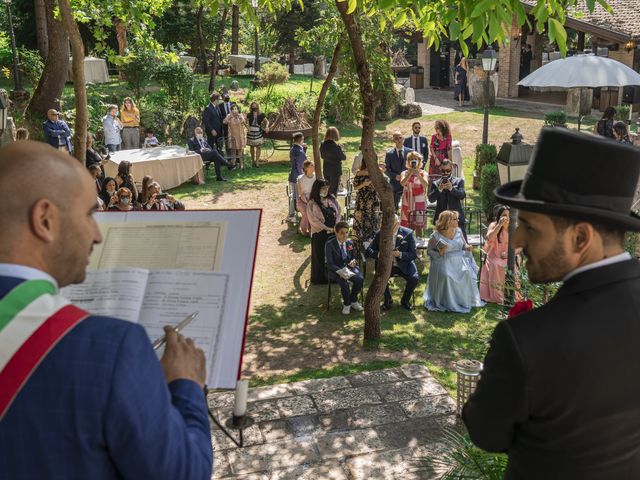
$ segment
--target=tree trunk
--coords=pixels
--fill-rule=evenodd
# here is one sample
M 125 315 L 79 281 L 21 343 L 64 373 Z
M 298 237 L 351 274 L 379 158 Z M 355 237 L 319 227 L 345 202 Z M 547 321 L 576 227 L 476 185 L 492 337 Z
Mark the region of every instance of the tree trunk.
M 294 75 L 295 71 L 295 47 L 291 46 L 289 52 L 289 73 Z
M 215 91 L 216 78 L 218 67 L 221 45 L 224 35 L 225 26 L 228 13 L 228 7 L 226 3 L 225 3 L 219 25 L 214 52 L 213 58 L 211 66 L 209 86 L 208 90 L 211 92 Z
M 319 129 L 322 111 L 327 92 L 337 70 L 338 60 L 342 47 L 343 38 L 341 34 L 334 50 L 332 62 L 326 78 L 324 81 L 319 94 L 312 122 L 312 138 L 314 161 L 316 176 L 319 180 L 323 178 L 320 153 L 319 133 Z
M 26 115 L 30 122 L 34 122 L 32 126 L 41 129 L 41 122 L 46 119 L 47 111 L 52 108 L 61 109 L 60 101 L 67 77 L 69 58 L 69 44 L 66 32 L 61 22 L 55 19 L 55 12 L 56 4 L 55 0 L 44 0 L 45 4 L 48 36 L 48 51 L 43 72 L 35 91 L 27 108 Z
M 236 56 L 239 52 L 239 24 L 240 10 L 238 5 L 232 5 L 232 23 L 231 46 L 231 54 Z
M 128 44 L 127 37 L 127 26 L 125 21 L 119 17 L 115 17 L 113 22 L 115 27 L 118 46 L 118 55 L 122 56 L 126 55 L 126 49 Z
M 336 4 L 346 29 L 350 43 L 356 67 L 363 106 L 361 148 L 364 163 L 367 168 L 373 185 L 381 199 L 382 221 L 380 235 L 379 256 L 373 281 L 367 293 L 365 301 L 365 314 L 364 337 L 365 341 L 376 340 L 380 338 L 380 303 L 391 272 L 392 262 L 392 251 L 394 243 L 392 238 L 393 220 L 395 212 L 392 189 L 384 179 L 379 169 L 373 141 L 375 130 L 375 105 L 372 81 L 359 23 L 355 17 L 354 13 L 347 13 L 349 2 L 336 0 Z
M 73 56 L 72 67 L 76 110 L 74 136 L 73 137 L 74 155 L 84 166 L 86 155 L 86 146 L 88 123 L 88 110 L 84 71 L 84 45 L 76 22 L 73 16 L 69 0 L 58 0 L 61 19 L 70 41 Z
M 204 33 L 202 24 L 204 12 L 204 4 L 201 4 L 198 9 L 197 16 L 197 30 L 199 42 L 199 49 L 200 57 L 199 61 L 203 68 L 203 73 L 208 73 L 208 66 L 206 54 L 206 45 Z
M 45 4 L 45 0 L 34 0 L 35 23 L 36 27 L 37 47 L 43 60 L 47 58 L 48 50 L 47 20 Z

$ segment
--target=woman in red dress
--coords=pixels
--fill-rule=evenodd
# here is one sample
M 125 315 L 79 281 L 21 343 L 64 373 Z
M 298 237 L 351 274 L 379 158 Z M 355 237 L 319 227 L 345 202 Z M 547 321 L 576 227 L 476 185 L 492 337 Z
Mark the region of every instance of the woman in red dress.
M 435 134 L 431 136 L 430 150 L 431 152 L 429 168 L 430 181 L 432 181 L 434 175 L 439 176 L 440 174 L 440 164 L 445 159 L 451 159 L 452 139 L 449 125 L 446 120 L 437 120 L 435 123 Z

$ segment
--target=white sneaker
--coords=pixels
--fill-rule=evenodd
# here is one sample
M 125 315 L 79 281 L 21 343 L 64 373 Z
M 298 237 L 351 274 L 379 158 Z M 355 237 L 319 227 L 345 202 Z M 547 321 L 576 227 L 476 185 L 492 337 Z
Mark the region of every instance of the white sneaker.
M 360 303 L 358 302 L 354 302 L 349 306 L 354 310 L 360 312 L 364 310 L 364 309 Z
M 351 306 L 349 305 L 345 305 L 342 310 L 342 314 L 346 315 L 350 314 L 351 310 Z

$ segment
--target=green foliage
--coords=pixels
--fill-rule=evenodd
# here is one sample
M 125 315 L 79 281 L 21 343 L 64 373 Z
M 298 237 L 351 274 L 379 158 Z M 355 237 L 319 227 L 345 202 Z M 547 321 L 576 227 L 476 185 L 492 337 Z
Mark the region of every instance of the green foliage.
M 496 163 L 497 159 L 497 149 L 495 145 L 491 144 L 476 144 L 475 171 L 481 172 L 485 164 L 490 163 Z
M 272 102 L 272 94 L 275 85 L 287 82 L 289 78 L 289 73 L 286 67 L 276 62 L 270 62 L 261 66 L 260 70 L 256 75 L 260 85 L 260 90 L 264 90 L 263 102 L 261 104 L 263 107 L 263 111 L 267 111 L 275 105 L 277 110 L 284 102 L 284 98 L 286 98 L 290 95 L 285 95 L 283 99 L 278 99 Z
M 38 84 L 44 68 L 44 63 L 38 51 L 21 48 L 19 53 L 20 65 L 20 70 L 32 86 L 36 86 Z
M 518 279 L 510 278 L 508 273 L 505 282 L 505 299 L 514 298 L 514 290 L 518 290 L 524 299 L 532 300 L 535 308 L 540 307 L 549 302 L 559 289 L 561 285 L 560 283 L 533 284 L 529 278 L 526 268 L 520 267 L 518 270 Z
M 443 438 L 444 453 L 418 459 L 419 463 L 430 466 L 437 470 L 446 469 L 446 473 L 440 478 L 444 480 L 503 480 L 508 458 L 506 454 L 485 452 L 474 445 L 466 432 L 462 433 L 449 428 L 445 428 Z
M 274 31 L 275 45 L 281 52 L 290 52 L 297 49 L 301 46 L 296 32 L 297 29 L 311 29 L 320 18 L 320 14 L 319 10 L 320 4 L 318 1 L 308 0 L 304 2 L 304 9 L 300 3 L 294 3 L 291 8 L 277 11 L 274 16 L 275 21 L 267 23 L 267 28 Z
M 181 118 L 190 107 L 194 98 L 194 89 L 195 77 L 193 72 L 190 67 L 182 63 L 174 63 L 170 62 L 156 66 L 153 76 L 167 92 L 171 101 L 174 105 L 176 110 L 180 113 Z
M 486 218 L 492 218 L 494 208 L 497 203 L 496 199 L 494 195 L 494 191 L 500 184 L 500 182 L 497 165 L 496 163 L 486 163 L 481 170 L 481 186 L 480 190 L 481 208 Z
M 613 117 L 617 120 L 623 121 L 627 121 L 629 119 L 630 111 L 630 106 L 628 105 L 621 105 L 615 107 L 616 111 L 615 117 Z
M 158 59 L 154 53 L 149 51 L 141 44 L 134 44 L 129 50 L 126 56 L 117 56 L 114 61 L 124 75 L 127 83 L 129 87 L 132 91 L 136 100 L 140 100 L 143 90 L 149 83 L 156 66 Z
M 556 112 L 551 112 L 545 115 L 545 119 L 544 126 L 557 127 L 567 127 L 567 114 L 563 111 L 558 111 Z
M 625 250 L 631 254 L 632 258 L 636 258 L 637 256 L 638 244 L 640 240 L 640 233 L 636 232 L 627 232 L 625 236 L 624 246 Z
M 8 34 L 0 30 L 0 68 L 11 68 L 13 64 L 13 58 L 11 46 Z

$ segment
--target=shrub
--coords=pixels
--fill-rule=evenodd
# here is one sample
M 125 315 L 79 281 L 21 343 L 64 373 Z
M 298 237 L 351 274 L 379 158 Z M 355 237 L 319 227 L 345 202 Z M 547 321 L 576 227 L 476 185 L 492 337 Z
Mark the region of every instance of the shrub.
M 637 257 L 638 243 L 640 239 L 640 233 L 636 232 L 627 232 L 625 235 L 624 247 L 627 252 L 629 252 L 633 259 Z
M 481 174 L 481 184 L 480 193 L 481 207 L 484 214 L 487 219 L 492 218 L 494 208 L 497 202 L 493 192 L 500 185 L 500 181 L 498 171 L 497 164 L 493 163 L 487 163 L 482 167 Z
M 20 60 L 20 69 L 26 78 L 34 88 L 38 85 L 41 76 L 44 69 L 44 63 L 38 51 L 21 48 L 19 56 Z
M 614 118 L 617 120 L 624 121 L 626 122 L 629 118 L 630 112 L 630 106 L 628 105 L 619 105 L 621 106 L 616 106 L 616 113 Z
M 545 115 L 545 121 L 544 126 L 557 127 L 567 127 L 567 114 L 563 111 L 558 111 L 556 112 L 551 112 Z
M 497 159 L 497 149 L 495 145 L 491 144 L 476 144 L 475 171 L 481 172 L 485 164 L 492 163 L 496 163 Z
M 7 69 L 12 68 L 13 62 L 13 57 L 11 45 L 8 35 L 4 31 L 0 31 L 0 69 L 8 68 Z
M 133 44 L 126 56 L 119 56 L 114 59 L 114 63 L 118 66 L 119 70 L 123 74 L 130 89 L 134 94 L 136 100 L 140 100 L 142 91 L 149 83 L 155 68 L 157 61 L 157 57 L 154 52 L 144 48 L 140 45 Z
M 182 63 L 170 63 L 172 62 L 156 66 L 154 73 L 154 77 L 167 92 L 169 96 L 169 100 L 173 103 L 177 112 L 179 112 L 181 117 L 186 113 L 191 106 L 194 96 L 194 90 L 195 76 L 190 67 Z
M 264 99 L 264 103 L 265 107 L 271 103 L 271 95 L 273 91 L 273 87 L 277 84 L 281 84 L 287 82 L 289 79 L 289 73 L 287 67 L 276 62 L 270 62 L 263 65 L 260 70 L 256 75 L 257 80 L 259 81 L 260 89 L 265 89 L 266 91 Z M 278 105 L 280 106 L 284 103 L 279 101 Z
M 357 82 L 357 78 L 351 75 L 343 75 L 333 80 L 329 88 L 325 101 L 325 106 L 326 116 L 334 122 L 340 124 L 353 123 L 360 119 L 362 115 L 362 108 L 361 96 L 353 92 L 359 92 L 359 87 Z

